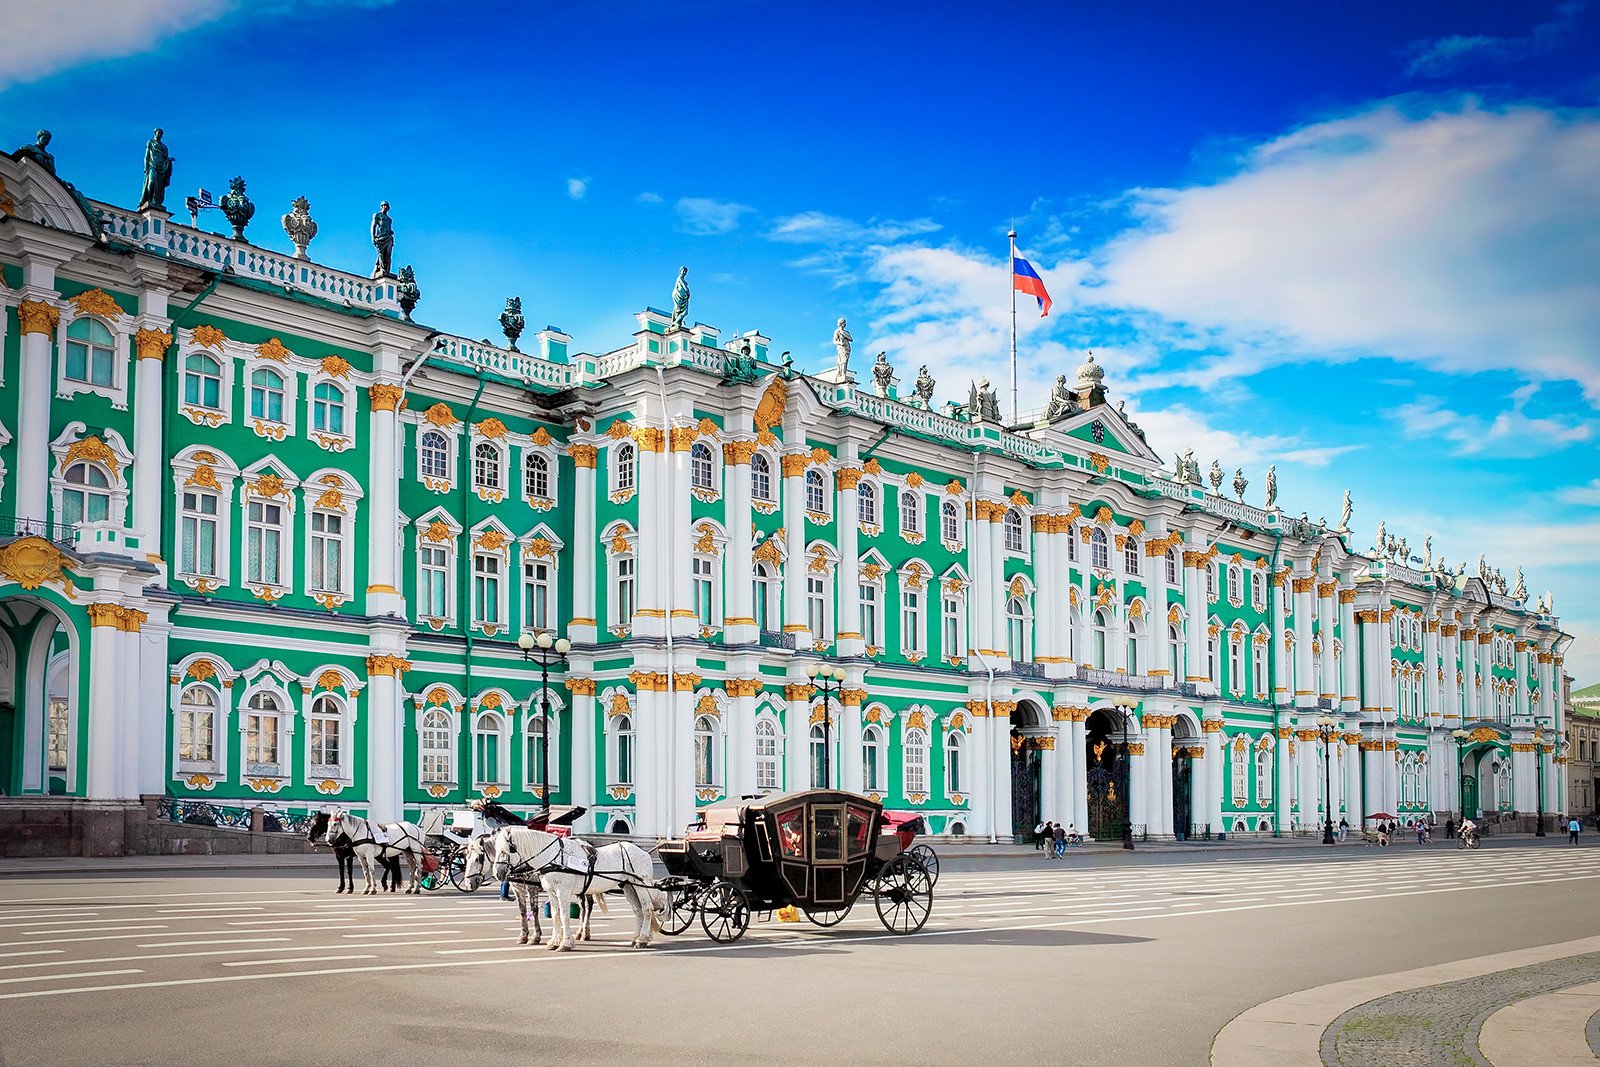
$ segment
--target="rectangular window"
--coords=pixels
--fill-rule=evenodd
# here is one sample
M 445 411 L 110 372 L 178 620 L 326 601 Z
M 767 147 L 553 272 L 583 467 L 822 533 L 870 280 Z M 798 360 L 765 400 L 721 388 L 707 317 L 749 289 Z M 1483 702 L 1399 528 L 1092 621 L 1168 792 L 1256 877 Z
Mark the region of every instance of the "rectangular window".
M 807 620 L 810 631 L 820 641 L 826 634 L 826 585 L 822 577 L 807 575 Z
M 919 653 L 923 651 L 922 623 L 921 617 L 922 605 L 922 593 L 916 590 L 908 590 L 903 593 L 902 605 L 901 640 L 903 650 L 912 653 Z
M 316 768 L 337 769 L 340 765 L 339 739 L 340 735 L 340 723 L 338 719 L 315 717 L 310 720 L 309 748 L 311 764 Z
M 211 763 L 214 758 L 214 716 L 210 708 L 202 711 L 185 710 L 180 714 L 179 727 L 179 759 L 184 762 Z
M 710 627 L 716 624 L 714 612 L 713 589 L 713 561 L 709 558 L 696 556 L 692 562 L 692 592 L 697 619 L 702 627 Z
M 613 621 L 614 626 L 629 626 L 636 610 L 635 560 L 630 556 L 617 558 L 616 616 Z
M 335 593 L 344 591 L 342 569 L 344 516 L 333 513 L 317 511 L 312 513 L 311 554 L 308 571 L 311 591 L 316 592 Z
M 252 714 L 246 716 L 246 763 L 272 767 L 278 763 L 278 716 L 271 714 Z
M 523 624 L 525 629 L 545 630 L 554 629 L 552 570 L 550 562 L 538 559 L 524 560 L 524 587 Z
M 497 555 L 478 553 L 474 557 L 474 621 L 481 624 L 498 625 L 501 620 L 499 612 L 501 573 L 501 560 Z
M 183 511 L 181 523 L 180 572 L 189 575 L 215 577 L 217 573 L 216 561 L 218 496 L 210 493 L 186 490 L 183 495 Z
M 448 572 L 447 551 L 442 545 L 424 545 L 420 553 L 417 603 L 419 617 L 443 618 L 446 614 L 446 596 Z
M 246 581 L 277 586 L 281 584 L 282 506 L 274 503 L 251 500 L 247 506 L 246 552 Z
M 962 634 L 962 603 L 959 598 L 947 595 L 942 600 L 942 611 L 943 654 L 947 658 L 958 658 L 965 656 L 964 641 Z
M 870 647 L 882 648 L 879 630 L 879 617 L 878 586 L 864 583 L 859 586 L 860 620 L 861 633 L 865 644 Z

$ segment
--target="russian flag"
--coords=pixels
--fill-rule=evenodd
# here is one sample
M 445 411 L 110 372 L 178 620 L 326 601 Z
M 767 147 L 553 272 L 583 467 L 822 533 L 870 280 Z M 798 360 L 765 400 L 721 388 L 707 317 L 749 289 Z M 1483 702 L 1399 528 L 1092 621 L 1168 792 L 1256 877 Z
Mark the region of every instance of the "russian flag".
M 1013 289 L 1034 296 L 1038 301 L 1042 317 L 1047 315 L 1052 305 L 1052 301 L 1040 277 L 1028 261 L 1013 255 Z

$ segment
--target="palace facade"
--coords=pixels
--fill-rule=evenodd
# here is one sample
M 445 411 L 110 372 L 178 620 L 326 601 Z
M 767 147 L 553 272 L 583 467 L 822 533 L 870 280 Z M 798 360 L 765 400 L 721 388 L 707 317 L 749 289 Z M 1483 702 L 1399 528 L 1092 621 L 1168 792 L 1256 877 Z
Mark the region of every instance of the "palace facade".
M 416 294 L 388 274 L 370 278 L 85 198 L 24 152 L 0 165 L 0 792 L 129 804 L 154 795 L 297 812 L 333 805 L 388 818 L 486 795 L 523 810 L 551 801 L 586 805 L 584 830 L 666 835 L 718 797 L 832 782 L 926 814 L 933 833 L 1007 836 L 1049 818 L 1114 837 L 1125 819 L 1143 836 L 1292 833 L 1335 817 L 1561 812 L 1559 678 L 1568 639 L 1553 616 L 1484 568 L 1455 571 L 1285 513 L 1225 496 L 1185 459 L 1170 473 L 1106 393 L 1103 368 L 1087 360 L 1048 419 L 1015 428 L 878 383 L 794 373 L 756 332 L 737 334 L 644 309 L 626 345 L 594 356 L 549 327 L 525 351 L 439 334 L 409 320 Z M 527 630 L 570 635 L 573 652 L 542 675 L 515 640 Z M 810 678 L 817 664 L 845 675 L 823 692 Z

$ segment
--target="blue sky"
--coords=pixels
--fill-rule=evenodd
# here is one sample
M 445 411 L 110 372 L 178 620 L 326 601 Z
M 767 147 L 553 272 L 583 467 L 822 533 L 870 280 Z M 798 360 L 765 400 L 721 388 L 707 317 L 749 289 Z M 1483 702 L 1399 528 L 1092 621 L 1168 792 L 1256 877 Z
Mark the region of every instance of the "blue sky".
M 94 5 L 28 0 L 0 41 L 0 136 L 10 148 L 51 127 L 60 171 L 90 195 L 131 205 L 138 195 L 142 142 L 161 124 L 176 158 L 175 191 L 222 190 L 240 173 L 259 209 L 250 237 L 288 250 L 275 220 L 303 193 L 320 225 L 313 258 L 362 271 L 372 262 L 365 225 L 380 198 L 394 203 L 398 263 L 414 263 L 424 294 L 418 319 L 467 336 L 492 336 L 505 295 L 521 295 L 530 325 L 559 324 L 592 352 L 625 343 L 639 307 L 666 304 L 677 266 L 689 265 L 694 317 L 732 332 L 758 328 L 812 367 L 828 361 L 833 320 L 847 315 L 863 357 L 886 349 L 908 382 L 928 362 L 944 399 L 964 396 L 973 375 L 1006 376 L 1005 230 L 1011 225 L 1057 301 L 1049 319 L 1021 315 L 1024 389 L 1070 372 L 1093 347 L 1114 390 L 1165 456 L 1191 446 L 1204 465 L 1244 466 L 1257 499 L 1267 463 L 1276 461 L 1283 507 L 1334 518 L 1344 487 L 1354 487 L 1357 536 L 1367 544 L 1379 519 L 1417 546 L 1428 533 L 1450 560 L 1526 567 L 1530 590 L 1555 590 L 1557 611 L 1580 640 L 1567 664 L 1582 684 L 1600 673 L 1600 2 L 1228 4 L 610 2 L 605 4 L 166 0 Z

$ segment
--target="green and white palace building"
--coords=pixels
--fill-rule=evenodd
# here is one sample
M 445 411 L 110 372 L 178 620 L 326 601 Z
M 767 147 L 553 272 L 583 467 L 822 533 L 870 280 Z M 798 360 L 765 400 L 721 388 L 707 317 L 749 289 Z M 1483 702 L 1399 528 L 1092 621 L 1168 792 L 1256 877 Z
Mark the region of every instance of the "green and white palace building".
M 297 813 L 332 805 L 389 819 L 488 795 L 516 809 L 584 804 L 583 830 L 667 835 L 716 798 L 818 783 L 827 736 L 832 782 L 926 814 L 932 833 L 1006 837 L 1045 817 L 1115 838 L 1126 816 L 1139 836 L 1288 834 L 1340 818 L 1504 813 L 1507 821 L 1564 809 L 1557 697 L 1566 636 L 1550 613 L 1489 571 L 1424 564 L 1389 541 L 1358 551 L 1348 531 L 1246 503 L 1205 486 L 1190 460 L 1171 473 L 1106 394 L 1101 367 L 1085 362 L 1061 418 L 1007 428 L 974 405 L 937 409 L 888 382 L 795 373 L 769 352 L 769 339 L 641 310 L 627 344 L 593 356 L 548 327 L 524 351 L 433 332 L 401 313 L 408 289 L 387 273 L 371 278 L 86 198 L 25 152 L 0 158 L 0 794 L 111 808 L 161 796 Z M 525 631 L 556 631 L 574 643 L 541 699 L 540 668 L 516 644 Z M 819 663 L 845 675 L 824 695 L 809 677 Z M 550 781 L 539 769 L 548 713 Z

